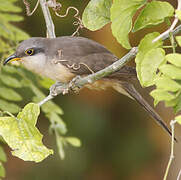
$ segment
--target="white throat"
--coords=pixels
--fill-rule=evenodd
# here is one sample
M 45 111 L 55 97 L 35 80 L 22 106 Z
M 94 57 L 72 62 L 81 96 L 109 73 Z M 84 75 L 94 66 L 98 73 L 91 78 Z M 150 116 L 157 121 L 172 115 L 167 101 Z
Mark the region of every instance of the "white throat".
M 43 53 L 39 53 L 39 54 L 33 56 L 29 56 L 21 58 L 22 60 L 22 64 L 29 70 L 39 74 L 42 75 L 46 65 L 46 57 Z

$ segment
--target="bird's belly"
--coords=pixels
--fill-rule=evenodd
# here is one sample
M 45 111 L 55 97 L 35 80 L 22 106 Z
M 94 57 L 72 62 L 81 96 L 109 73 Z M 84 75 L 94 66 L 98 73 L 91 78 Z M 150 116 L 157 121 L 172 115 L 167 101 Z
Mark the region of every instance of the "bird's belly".
M 72 73 L 71 73 L 69 69 L 63 65 L 59 64 L 52 64 L 48 66 L 50 68 L 47 68 L 42 71 L 42 75 L 54 80 L 57 81 L 64 83 L 67 83 L 74 77 L 76 76 Z

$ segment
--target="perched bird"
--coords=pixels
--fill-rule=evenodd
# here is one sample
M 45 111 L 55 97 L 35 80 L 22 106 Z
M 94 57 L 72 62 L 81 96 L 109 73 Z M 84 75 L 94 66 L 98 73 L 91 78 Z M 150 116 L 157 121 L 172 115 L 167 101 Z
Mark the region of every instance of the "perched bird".
M 25 67 L 30 70 L 41 75 L 45 76 L 62 83 L 67 83 L 71 81 L 77 75 L 81 76 L 85 76 L 103 69 L 119 59 L 109 51 L 102 45 L 92 40 L 86 38 L 80 37 L 72 37 L 66 36 L 64 37 L 52 38 L 48 38 L 34 37 L 24 41 L 20 43 L 16 50 L 16 52 L 4 61 L 4 65 L 11 61 L 18 61 L 20 60 Z M 159 115 L 155 111 L 143 98 L 137 91 L 132 84 L 137 77 L 136 74 L 135 68 L 128 66 L 124 66 L 118 71 L 93 83 L 84 86 L 91 89 L 106 89 L 110 87 L 123 94 L 136 100 L 156 121 L 160 125 L 171 135 L 172 133 Z

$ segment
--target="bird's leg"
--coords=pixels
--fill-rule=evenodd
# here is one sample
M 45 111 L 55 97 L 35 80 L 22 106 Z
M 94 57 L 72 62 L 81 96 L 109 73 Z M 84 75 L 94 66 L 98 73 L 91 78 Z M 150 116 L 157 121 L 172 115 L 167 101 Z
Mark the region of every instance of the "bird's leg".
M 50 95 L 52 96 L 56 96 L 61 93 L 63 94 L 63 95 L 68 93 L 69 90 L 68 85 L 67 83 L 56 82 L 56 83 L 51 86 L 50 89 Z
M 39 105 L 40 106 L 47 102 L 48 101 L 52 99 L 56 96 L 60 94 L 64 94 L 62 95 L 69 93 L 67 92 L 71 91 L 77 94 L 82 87 L 83 86 L 77 86 L 76 83 L 77 80 L 80 79 L 80 76 L 76 76 L 76 77 L 72 79 L 69 83 L 65 83 L 57 82 L 50 87 L 50 92 L 48 96 L 40 102 L 38 103 Z
M 68 87 L 69 85 L 69 90 L 70 90 L 76 94 L 78 94 L 80 90 L 82 87 L 82 86 L 76 84 L 77 80 L 78 80 L 82 77 L 81 76 L 77 76 L 75 77 L 70 81 Z

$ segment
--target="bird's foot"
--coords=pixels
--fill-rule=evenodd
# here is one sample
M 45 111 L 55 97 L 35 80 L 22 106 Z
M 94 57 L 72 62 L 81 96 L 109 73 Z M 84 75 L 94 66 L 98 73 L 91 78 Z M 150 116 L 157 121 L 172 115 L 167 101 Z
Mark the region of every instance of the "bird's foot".
M 52 96 L 56 96 L 61 93 L 63 94 L 63 95 L 68 93 L 69 89 L 68 90 L 67 84 L 59 82 L 57 82 L 51 86 L 50 89 L 50 95 Z
M 69 88 L 73 93 L 78 94 L 80 90 L 80 89 L 83 87 L 79 85 L 78 87 L 77 83 L 77 79 L 78 81 L 81 77 L 82 76 L 77 76 L 75 77 L 71 80 L 69 84 Z

